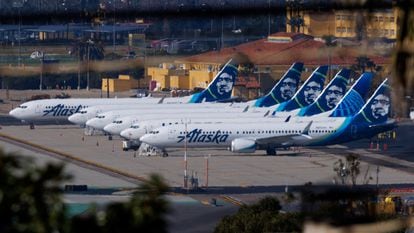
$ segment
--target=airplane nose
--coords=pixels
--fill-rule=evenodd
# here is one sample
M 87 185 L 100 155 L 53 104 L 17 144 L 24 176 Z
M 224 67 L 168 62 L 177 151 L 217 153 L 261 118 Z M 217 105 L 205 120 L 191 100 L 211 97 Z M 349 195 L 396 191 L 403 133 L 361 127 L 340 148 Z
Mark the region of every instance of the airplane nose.
M 96 128 L 96 122 L 97 124 L 96 119 L 91 119 L 85 122 L 86 126 L 94 128 Z
M 80 117 L 76 114 L 74 114 L 70 116 L 69 115 L 68 120 L 72 123 L 77 124 L 81 124 L 80 119 Z
M 21 113 L 19 109 L 16 108 L 12 110 L 9 112 L 9 115 L 20 120 L 24 120 L 23 119 L 21 115 Z
M 126 129 L 122 131 L 121 130 L 120 136 L 127 139 L 132 139 L 130 138 L 131 134 L 131 130 L 130 129 Z
M 102 129 L 106 132 L 112 134 L 114 134 L 114 128 L 112 124 L 108 124 L 110 125 L 107 125 Z
M 11 116 L 16 117 L 16 109 L 14 109 L 10 111 L 9 114 Z
M 153 139 L 152 135 L 148 134 L 143 135 L 141 138 L 140 136 L 140 141 L 147 144 L 152 145 L 154 144 L 152 143 L 154 143 L 152 139 Z

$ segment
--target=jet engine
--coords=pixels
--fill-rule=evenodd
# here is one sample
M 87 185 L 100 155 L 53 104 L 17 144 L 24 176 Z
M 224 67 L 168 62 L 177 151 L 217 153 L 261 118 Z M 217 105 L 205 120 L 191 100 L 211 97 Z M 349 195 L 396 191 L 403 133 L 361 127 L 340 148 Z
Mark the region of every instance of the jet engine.
M 249 139 L 237 138 L 239 139 L 234 139 L 231 143 L 231 150 L 232 152 L 243 153 L 251 153 L 255 152 L 256 148 L 256 142 L 253 140 Z

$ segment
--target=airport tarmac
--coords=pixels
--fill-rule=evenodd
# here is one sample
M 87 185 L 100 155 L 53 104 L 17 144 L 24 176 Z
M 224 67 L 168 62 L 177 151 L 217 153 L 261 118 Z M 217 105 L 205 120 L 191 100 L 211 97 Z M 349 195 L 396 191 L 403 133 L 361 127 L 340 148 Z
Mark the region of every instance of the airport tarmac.
M 334 163 L 349 153 L 356 153 L 361 155 L 361 173 L 368 177 L 377 177 L 376 169 L 379 165 L 378 184 L 397 184 L 412 183 L 414 179 L 414 161 L 368 149 L 368 142 L 366 145 L 353 148 L 352 145 L 342 146 L 333 146 L 325 148 L 303 148 L 298 151 L 279 151 L 279 156 L 264 156 L 263 150 L 253 154 L 235 154 L 225 150 L 212 150 L 192 149 L 187 151 L 188 165 L 188 174 L 198 178 L 198 186 L 221 187 L 281 187 L 293 185 L 302 185 L 308 182 L 316 184 L 332 184 L 335 174 L 333 170 Z M 144 179 L 151 173 L 158 173 L 162 175 L 171 187 L 179 187 L 183 186 L 184 163 L 183 159 L 184 149 L 171 150 L 168 157 L 147 157 L 136 156 L 133 151 L 123 152 L 121 146 L 121 141 L 118 137 L 109 142 L 106 136 L 83 136 L 83 129 L 70 125 L 40 125 L 31 131 L 28 126 L 23 126 L 3 126 L 0 133 L 32 144 L 51 149 L 98 166 L 110 169 L 121 174 L 129 174 L 137 180 Z M 365 177 L 361 176 L 357 183 L 362 183 Z M 413 123 L 407 123 L 406 127 L 413 128 Z M 208 161 L 208 185 L 207 182 L 207 159 Z
M 207 186 L 206 165 L 208 156 L 208 187 L 196 192 L 189 191 L 187 195 L 174 194 L 166 196 L 171 205 L 171 212 L 167 216 L 170 232 L 212 232 L 222 217 L 236 212 L 241 204 L 250 204 L 267 195 L 278 196 L 280 201 L 284 191 L 292 191 L 297 186 L 309 182 L 316 184 L 332 184 L 335 174 L 333 170 L 334 163 L 350 153 L 358 153 L 361 159 L 361 174 L 356 182 L 362 184 L 364 177 L 371 177 L 369 184 L 389 185 L 400 187 L 411 187 L 414 180 L 414 145 L 411 140 L 414 136 L 414 122 L 405 122 L 398 127 L 396 140 L 388 140 L 388 151 L 369 149 L 369 141 L 365 140 L 339 145 L 317 148 L 303 148 L 298 151 L 278 151 L 279 156 L 265 156 L 263 150 L 253 154 L 235 154 L 225 150 L 188 149 L 188 172 L 198 177 L 200 186 Z M 2 125 L 0 131 L 0 147 L 9 152 L 14 151 L 36 159 L 36 163 L 40 165 L 50 161 L 55 162 L 65 162 L 66 171 L 74 176 L 73 180 L 64 184 L 88 185 L 88 193 L 65 193 L 64 202 L 77 208 L 74 214 L 87 209 L 93 202 L 102 205 L 115 201 L 126 201 L 130 198 L 131 190 L 151 173 L 160 173 L 176 193 L 186 194 L 186 190 L 181 188 L 183 184 L 183 149 L 169 151 L 169 157 L 156 157 L 136 156 L 133 151 L 123 152 L 121 146 L 121 140 L 115 137 L 111 142 L 104 136 L 85 136 L 82 129 L 72 125 L 37 125 L 33 131 L 27 125 Z M 299 208 L 299 203 L 282 203 L 283 209 L 287 211 Z M 213 197 L 217 200 L 217 206 L 209 204 Z

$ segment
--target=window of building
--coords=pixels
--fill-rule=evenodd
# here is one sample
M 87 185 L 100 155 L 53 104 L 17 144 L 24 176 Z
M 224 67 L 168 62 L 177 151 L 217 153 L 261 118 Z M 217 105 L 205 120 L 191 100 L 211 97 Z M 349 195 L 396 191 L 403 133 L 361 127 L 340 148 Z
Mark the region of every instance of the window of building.
M 337 15 L 336 18 L 336 20 L 341 20 L 341 15 Z
M 394 22 L 395 21 L 395 17 L 390 17 L 389 20 L 389 22 Z
M 390 30 L 390 35 L 395 35 L 395 30 L 393 29 Z
M 378 17 L 379 21 L 379 22 L 383 22 L 383 17 L 381 16 Z

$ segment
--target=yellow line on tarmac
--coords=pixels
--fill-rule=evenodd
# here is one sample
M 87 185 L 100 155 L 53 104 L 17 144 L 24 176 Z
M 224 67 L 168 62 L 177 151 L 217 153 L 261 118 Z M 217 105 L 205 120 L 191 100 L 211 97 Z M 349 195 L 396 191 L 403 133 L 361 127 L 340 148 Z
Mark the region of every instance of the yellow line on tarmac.
M 235 205 L 240 206 L 244 205 L 244 203 L 237 199 L 227 195 L 220 195 L 220 197 L 226 201 L 227 201 Z
M 52 153 L 56 154 L 63 157 L 83 163 L 89 165 L 102 169 L 130 178 L 143 182 L 147 181 L 147 179 L 143 177 L 128 173 L 124 171 L 118 170 L 108 166 L 91 161 L 80 158 L 64 152 L 58 151 L 54 149 L 40 145 L 36 144 L 8 135 L 0 133 L 0 137 L 6 138 L 6 139 L 33 147 Z

